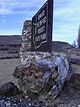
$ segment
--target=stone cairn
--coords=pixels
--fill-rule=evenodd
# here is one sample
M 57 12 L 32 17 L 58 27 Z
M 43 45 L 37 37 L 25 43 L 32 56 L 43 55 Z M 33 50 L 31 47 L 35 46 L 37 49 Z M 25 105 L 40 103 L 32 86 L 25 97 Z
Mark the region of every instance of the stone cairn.
M 58 95 L 62 88 L 64 83 L 68 76 L 69 72 L 69 64 L 66 55 L 61 53 L 57 53 L 41 52 L 31 52 L 31 30 L 32 26 L 31 25 L 31 21 L 25 21 L 24 24 L 22 34 L 22 42 L 23 40 L 22 47 L 20 52 L 20 56 L 22 64 L 21 66 L 17 67 L 16 68 L 14 72 L 14 76 L 17 80 L 18 78 L 18 82 L 20 90 L 24 92 L 24 94 L 33 100 L 41 101 L 45 103 L 45 107 L 46 107 L 46 105 L 50 104 L 51 101 L 54 100 L 57 95 Z
M 22 33 L 22 43 L 21 52 L 27 51 L 31 51 L 31 35 L 32 25 L 32 21 L 30 20 L 26 20 L 24 23 Z

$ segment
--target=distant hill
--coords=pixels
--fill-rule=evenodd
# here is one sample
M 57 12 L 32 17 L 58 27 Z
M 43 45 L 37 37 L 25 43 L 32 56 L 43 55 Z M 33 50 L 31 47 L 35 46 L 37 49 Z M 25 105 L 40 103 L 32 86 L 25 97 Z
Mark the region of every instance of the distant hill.
M 22 40 L 21 39 L 21 35 L 0 35 L 0 59 L 4 59 L 17 58 L 19 57 L 19 53 L 21 45 Z
M 64 52 L 70 50 L 72 48 L 73 48 L 69 43 L 65 42 L 57 41 L 53 41 L 52 44 L 52 51 L 55 52 Z
M 22 41 L 21 35 L 0 35 L 0 59 L 9 58 L 19 57 L 19 54 Z M 71 49 L 72 48 L 73 48 L 69 43 L 65 42 L 57 41 L 53 41 L 52 44 L 52 51 L 55 52 L 65 52 Z
M 22 40 L 21 39 L 21 35 L 0 35 L 0 45 L 12 45 L 17 44 L 15 45 L 21 44 Z

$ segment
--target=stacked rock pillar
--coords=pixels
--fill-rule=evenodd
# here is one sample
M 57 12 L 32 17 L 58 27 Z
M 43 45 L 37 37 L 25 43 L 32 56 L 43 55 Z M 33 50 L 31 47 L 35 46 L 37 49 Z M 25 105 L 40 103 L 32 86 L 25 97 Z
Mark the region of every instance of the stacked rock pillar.
M 22 32 L 22 47 L 23 51 L 31 51 L 31 36 L 32 32 L 31 34 L 32 25 L 32 21 L 30 20 L 26 20 L 24 23 L 23 29 Z
M 25 60 L 24 56 L 24 53 L 28 51 L 31 51 L 31 42 L 32 28 L 32 21 L 30 20 L 25 20 L 22 31 L 22 47 L 20 49 L 20 55 L 22 63 L 24 58 Z

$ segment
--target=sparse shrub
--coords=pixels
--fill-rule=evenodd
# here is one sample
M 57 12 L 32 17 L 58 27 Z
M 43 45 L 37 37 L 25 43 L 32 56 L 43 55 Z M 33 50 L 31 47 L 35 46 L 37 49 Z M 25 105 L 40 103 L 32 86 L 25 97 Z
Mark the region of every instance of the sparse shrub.
M 72 44 L 72 47 L 76 48 L 77 47 L 76 44 L 76 40 L 74 40 Z
M 77 43 L 78 41 L 78 46 L 80 49 L 80 25 L 79 27 L 78 34 L 78 38 Z

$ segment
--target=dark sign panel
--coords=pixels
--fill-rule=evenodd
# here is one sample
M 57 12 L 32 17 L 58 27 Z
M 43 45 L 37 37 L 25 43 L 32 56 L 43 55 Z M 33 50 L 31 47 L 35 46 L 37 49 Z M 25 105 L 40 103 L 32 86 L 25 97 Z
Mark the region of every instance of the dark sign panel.
M 51 52 L 52 50 L 52 31 L 53 17 L 53 0 L 48 0 L 36 14 L 32 19 L 32 37 L 31 41 L 32 39 L 31 43 L 33 43 L 31 45 L 32 51 L 36 51 Z

